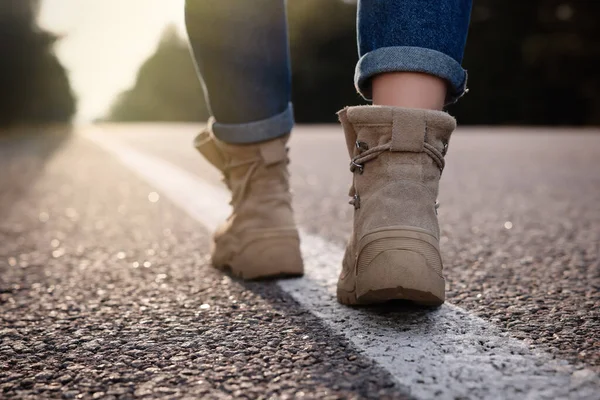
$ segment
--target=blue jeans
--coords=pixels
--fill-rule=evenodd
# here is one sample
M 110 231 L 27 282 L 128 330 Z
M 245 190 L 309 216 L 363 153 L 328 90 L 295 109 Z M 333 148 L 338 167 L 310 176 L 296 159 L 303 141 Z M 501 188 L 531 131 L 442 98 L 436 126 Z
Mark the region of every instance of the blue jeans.
M 186 24 L 197 69 L 204 86 L 207 102 L 215 121 L 213 131 L 221 141 L 240 144 L 260 142 L 289 134 L 294 124 L 291 96 L 291 78 L 285 0 L 186 0 Z M 449 84 L 447 103 L 453 103 L 466 92 L 467 73 L 461 66 L 469 23 L 472 0 L 359 0 L 357 19 L 359 60 L 356 67 L 355 84 L 358 91 L 367 101 L 371 95 L 370 81 L 373 76 L 388 72 L 422 72 L 442 78 Z

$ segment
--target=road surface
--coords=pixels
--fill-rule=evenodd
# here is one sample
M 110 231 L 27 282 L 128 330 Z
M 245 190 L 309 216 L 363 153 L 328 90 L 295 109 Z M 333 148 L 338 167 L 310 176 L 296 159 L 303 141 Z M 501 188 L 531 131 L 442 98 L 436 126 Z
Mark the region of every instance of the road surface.
M 494 129 L 461 129 L 451 141 L 440 192 L 442 241 L 449 305 L 432 311 L 399 304 L 353 310 L 335 304 L 331 292 L 339 266 L 337 260 L 350 230 L 352 211 L 346 196 L 351 177 L 341 131 L 335 126 L 298 127 L 291 142 L 291 172 L 297 218 L 302 229 L 309 272 L 305 279 L 282 282 L 243 283 L 210 268 L 208 256 L 210 230 L 226 211 L 220 177 L 190 146 L 199 125 L 108 125 L 76 128 L 70 135 L 56 127 L 0 139 L 0 395 L 6 398 L 298 398 L 600 398 L 600 132 L 596 130 Z

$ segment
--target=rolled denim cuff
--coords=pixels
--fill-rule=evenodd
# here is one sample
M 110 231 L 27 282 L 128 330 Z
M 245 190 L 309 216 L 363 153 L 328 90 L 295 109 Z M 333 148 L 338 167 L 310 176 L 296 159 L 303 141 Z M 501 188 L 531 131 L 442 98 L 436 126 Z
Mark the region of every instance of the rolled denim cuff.
M 294 123 L 293 108 L 290 102 L 288 106 L 284 112 L 262 120 L 239 124 L 224 124 L 215 121 L 212 125 L 212 131 L 218 139 L 230 144 L 248 144 L 266 141 L 289 134 L 293 127 Z
M 447 81 L 450 89 L 447 95 L 446 104 L 451 104 L 455 102 L 467 92 L 467 73 L 455 59 L 439 51 L 420 47 L 399 46 L 395 47 L 383 47 L 366 53 L 357 63 L 355 75 L 355 84 L 358 91 L 366 100 L 371 100 L 372 96 L 370 79 L 376 75 L 389 72 L 421 72 L 436 76 Z

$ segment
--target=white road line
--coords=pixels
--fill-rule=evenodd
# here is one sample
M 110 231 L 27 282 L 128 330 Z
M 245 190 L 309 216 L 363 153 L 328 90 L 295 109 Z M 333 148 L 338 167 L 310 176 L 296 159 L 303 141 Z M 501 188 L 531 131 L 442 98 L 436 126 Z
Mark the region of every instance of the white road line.
M 460 308 L 447 303 L 436 311 L 407 309 L 405 313 L 394 313 L 392 317 L 374 309 L 354 309 L 339 305 L 335 300 L 335 285 L 344 249 L 317 236 L 301 232 L 302 246 L 307 276 L 299 279 L 280 281 L 279 286 L 305 308 L 309 310 L 334 331 L 350 340 L 365 355 L 390 372 L 403 390 L 418 398 L 455 399 L 459 398 L 492 399 L 600 399 L 600 378 L 588 369 L 577 371 L 565 362 L 556 361 L 546 354 L 531 351 L 525 343 L 509 338 L 495 327 Z M 229 213 L 229 195 L 222 188 L 209 184 L 197 176 L 179 168 L 162 159 L 138 151 L 97 131 L 87 131 L 86 136 L 98 145 L 114 155 L 123 163 L 209 230 L 213 230 Z

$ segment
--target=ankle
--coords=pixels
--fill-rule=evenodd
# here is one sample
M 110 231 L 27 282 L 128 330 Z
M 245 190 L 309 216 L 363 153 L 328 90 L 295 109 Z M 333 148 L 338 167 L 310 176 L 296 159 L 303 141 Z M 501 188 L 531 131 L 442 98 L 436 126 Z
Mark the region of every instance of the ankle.
M 422 73 L 406 72 L 393 72 L 378 75 L 374 77 L 372 82 L 373 104 L 380 105 L 411 108 L 441 110 L 444 106 L 447 88 L 446 87 L 446 82 L 440 78 L 430 75 Z

